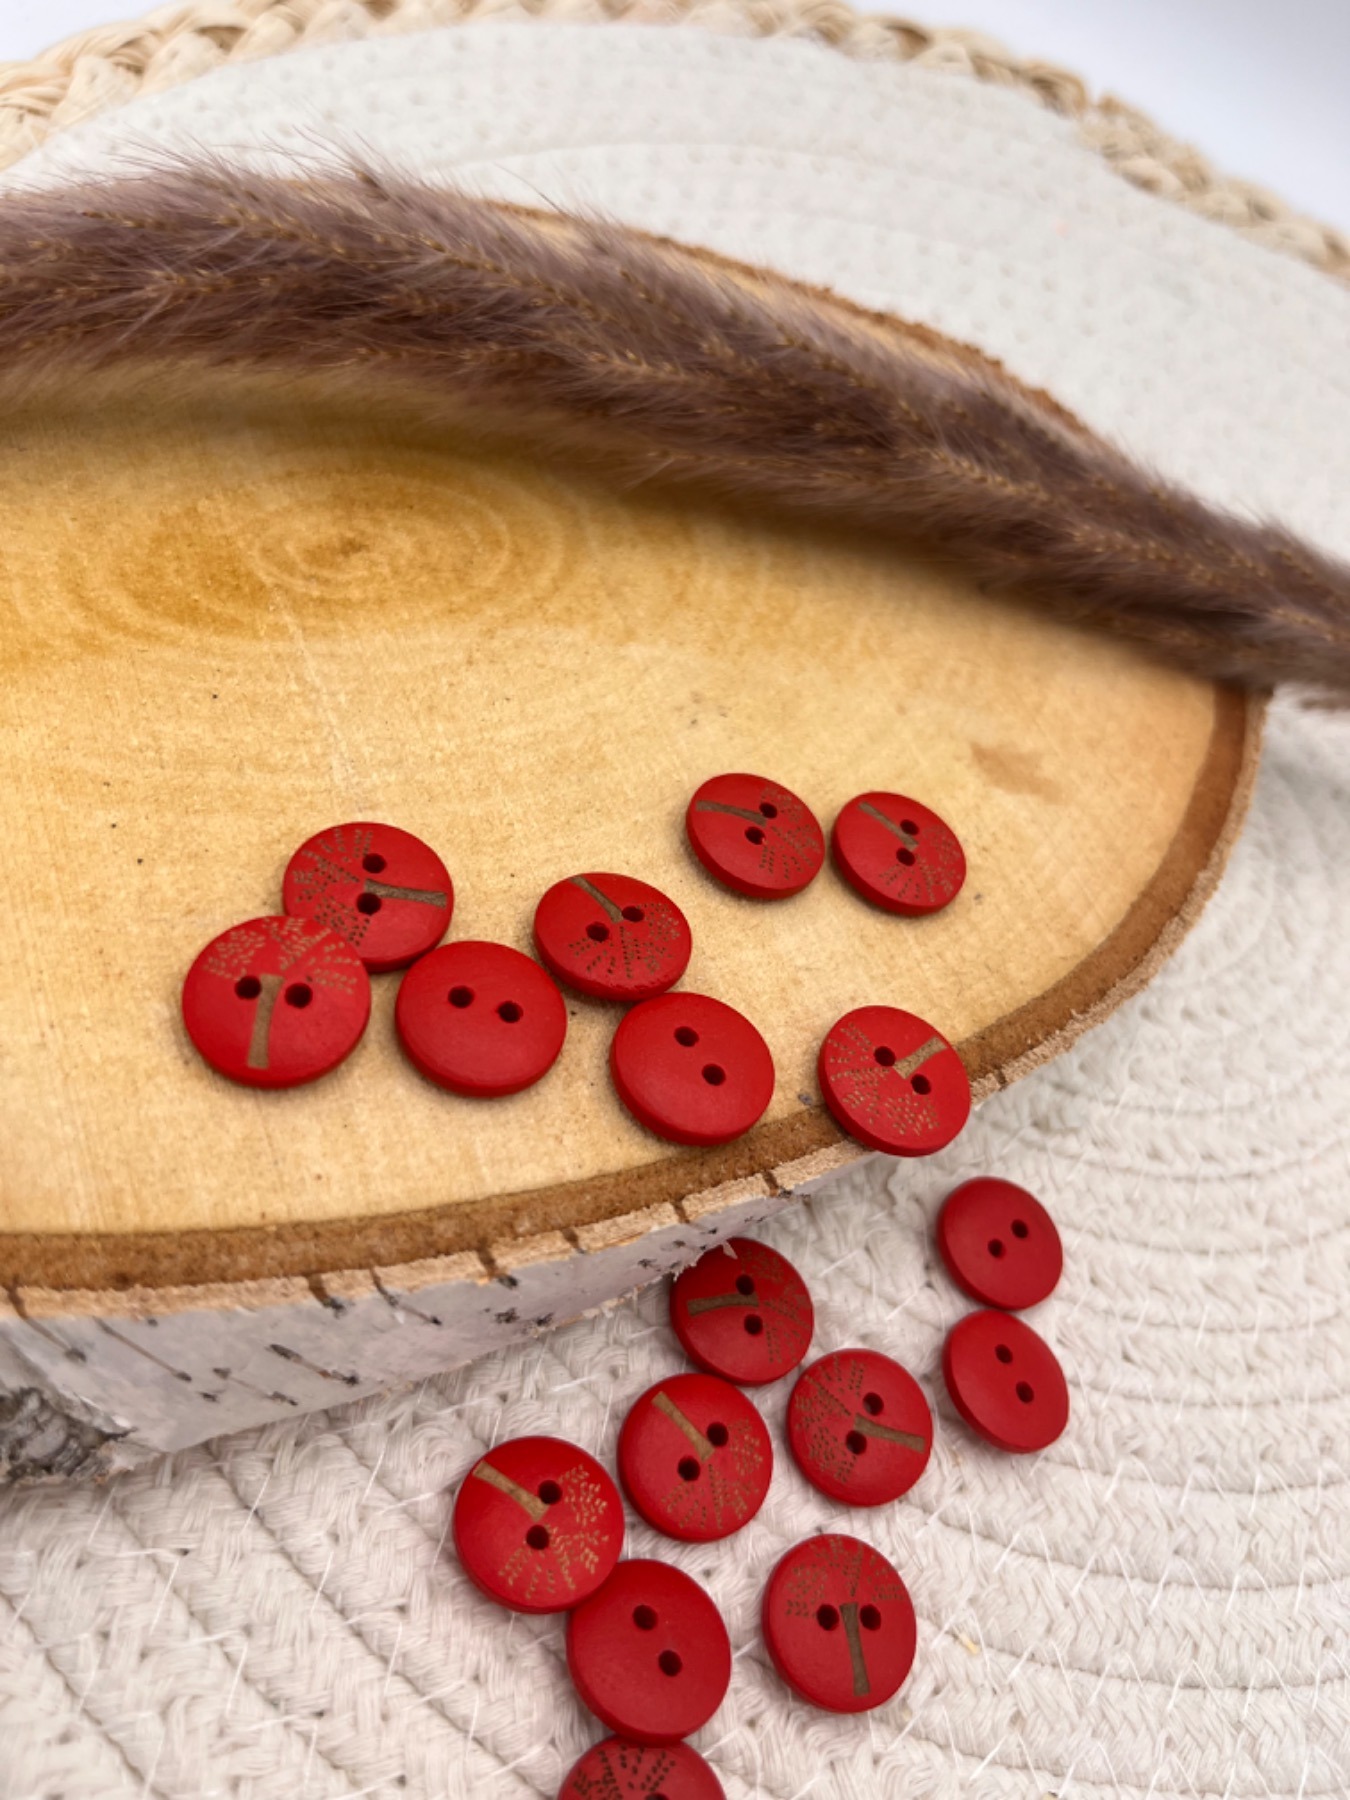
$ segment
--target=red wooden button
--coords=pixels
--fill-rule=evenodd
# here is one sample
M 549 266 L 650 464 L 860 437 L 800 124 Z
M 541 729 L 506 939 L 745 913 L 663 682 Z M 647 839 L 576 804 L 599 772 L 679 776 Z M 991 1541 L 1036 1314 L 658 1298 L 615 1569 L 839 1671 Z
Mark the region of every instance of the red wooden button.
M 444 863 L 424 841 L 392 825 L 359 822 L 334 826 L 310 838 L 292 856 L 283 879 L 283 907 L 288 914 L 315 919 L 331 927 L 349 943 L 370 971 L 381 972 L 404 966 L 438 945 L 448 927 L 453 907 L 453 887 Z
M 565 1778 L 557 1800 L 725 1800 L 724 1788 L 706 1760 L 682 1742 L 665 1745 L 639 1745 L 612 1736 L 587 1750 Z
M 827 1106 L 843 1129 L 868 1147 L 893 1155 L 921 1157 L 941 1149 L 956 1137 L 969 1118 L 970 1086 L 961 1058 L 943 1036 L 916 1015 L 888 1006 L 868 1006 L 851 1011 L 836 1022 L 823 1041 L 818 1060 L 818 1077 Z
M 668 1744 L 688 1736 L 705 1724 L 721 1703 L 730 1681 L 731 1655 L 728 1633 L 716 1606 L 701 1586 L 680 1570 L 656 1560 L 636 1559 L 620 1562 L 602 1588 L 570 1614 L 567 1629 L 567 1663 L 580 1699 L 613 1731 L 640 1744 Z
M 1012 1314 L 986 1310 L 964 1317 L 948 1334 L 943 1351 L 943 1374 L 952 1402 L 969 1427 L 1002 1450 L 1019 1453 L 1041 1450 L 1056 1440 L 1066 1427 L 1070 1413 L 1066 1379 L 1053 1352 L 1034 1330 Z
M 774 782 L 749 774 L 724 774 L 704 782 L 691 799 L 686 814 L 686 829 L 693 850 L 710 874 L 740 894 L 761 900 L 787 897 L 803 890 L 814 878 L 824 861 L 825 837 L 814 814 L 799 797 Z
M 621 1498 L 611 1477 L 593 1457 L 569 1442 L 545 1436 L 519 1438 L 496 1446 L 473 1465 L 456 1495 L 452 1521 L 455 1543 L 464 1571 L 483 1593 L 504 1606 L 527 1613 L 549 1613 L 569 1609 L 593 1595 L 614 1571 L 623 1544 L 624 1520 Z
M 911 1488 L 926 1468 L 932 1445 L 932 1417 L 921 1388 L 906 1370 L 882 1354 L 863 1349 L 844 1349 L 819 1358 L 797 1380 L 789 1402 L 787 1425 L 790 1447 L 803 1474 L 824 1493 L 849 1505 L 874 1506 L 893 1501 Z
M 535 961 L 509 946 L 467 939 L 447 945 L 420 959 L 402 979 L 394 1012 L 399 1036 L 410 1059 L 429 1080 L 458 1093 L 487 1097 L 511 1094 L 539 1081 L 560 1054 L 567 1028 L 566 1008 L 557 986 Z
M 181 993 L 182 1017 L 190 1038 L 204 1059 L 220 1073 L 249 1086 L 274 1089 L 296 1086 L 328 1073 L 352 1052 L 365 1030 L 372 1001 L 366 968 L 339 935 L 317 922 L 274 915 L 239 924 L 210 942 L 191 965 Z
M 735 1237 L 709 1251 L 675 1279 L 670 1298 L 670 1321 L 688 1357 L 708 1371 L 744 1385 L 758 1385 L 775 1381 L 802 1361 L 814 1330 L 814 1310 L 808 1290 L 795 1268 L 780 1254 L 763 1243 Z
M 713 1375 L 690 1373 L 664 1378 L 639 1397 L 626 1416 L 618 1442 L 618 1467 L 623 1486 L 637 1511 L 655 1528 L 683 1541 L 702 1542 L 723 1538 L 738 1530 L 757 1513 L 768 1491 L 773 1467 L 772 1441 L 757 1409 L 737 1388 Z
M 570 877 L 551 887 L 540 900 L 534 919 L 534 938 L 540 957 L 557 979 L 587 994 L 604 999 L 635 1001 L 658 995 L 678 982 L 687 967 L 692 947 L 690 928 L 682 911 L 656 888 L 631 877 L 600 872 Z
M 721 1144 L 747 1131 L 766 1110 L 774 1090 L 774 1066 L 769 1049 L 755 1026 L 734 1008 L 709 997 L 683 992 L 665 995 L 636 1006 L 622 1019 L 611 1044 L 610 1069 L 619 1098 L 638 1121 L 659 1136 L 675 1142 L 699 1145 Z
M 817 1706 L 847 1714 L 880 1706 L 897 1692 L 911 1670 L 916 1648 L 916 1619 L 910 1596 L 898 1572 L 878 1551 L 849 1535 L 817 1535 L 792 1548 L 777 1564 L 767 1584 L 762 1607 L 762 1631 L 779 1675 L 801 1696 Z
M 977 1178 L 959 1185 L 946 1199 L 937 1220 L 937 1244 L 952 1279 L 967 1293 L 986 1306 L 1017 1310 L 1037 1305 L 1052 1292 L 1062 1274 L 1063 1254 L 1058 1232 L 1046 1209 L 1023 1188 L 999 1178 Z
M 966 876 L 965 855 L 954 832 L 935 812 L 906 796 L 871 791 L 848 802 L 836 818 L 831 842 L 841 873 L 864 898 L 887 911 L 909 916 L 931 914 L 946 906 L 959 893 Z

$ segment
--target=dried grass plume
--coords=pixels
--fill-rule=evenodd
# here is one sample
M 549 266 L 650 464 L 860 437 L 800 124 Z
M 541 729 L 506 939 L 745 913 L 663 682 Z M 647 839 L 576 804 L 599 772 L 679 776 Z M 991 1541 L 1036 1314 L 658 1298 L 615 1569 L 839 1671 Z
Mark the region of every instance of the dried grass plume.
M 1224 515 L 1149 474 L 986 358 L 921 329 L 873 318 L 831 297 L 603 222 L 531 213 L 358 168 L 298 183 L 203 161 L 170 164 L 62 191 L 9 190 L 0 201 L 0 382 L 12 391 L 32 376 L 165 363 L 346 377 L 414 387 L 419 407 L 503 413 L 548 449 L 583 447 L 628 480 L 686 481 L 825 521 L 919 540 L 960 561 L 981 584 L 1012 590 L 1032 604 L 1128 638 L 1188 671 L 1253 687 L 1293 681 L 1340 702 L 1350 696 L 1350 574 L 1280 529 Z

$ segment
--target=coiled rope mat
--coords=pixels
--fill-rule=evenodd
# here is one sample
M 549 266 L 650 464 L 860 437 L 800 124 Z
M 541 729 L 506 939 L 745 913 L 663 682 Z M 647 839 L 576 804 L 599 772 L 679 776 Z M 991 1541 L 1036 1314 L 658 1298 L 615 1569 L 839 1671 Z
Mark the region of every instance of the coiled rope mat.
M 1055 1064 L 988 1102 L 952 1150 L 919 1166 L 867 1162 L 766 1227 L 817 1295 L 819 1350 L 854 1341 L 887 1349 L 919 1375 L 939 1415 L 933 1464 L 911 1496 L 873 1517 L 832 1507 L 781 1462 L 765 1512 L 721 1547 L 670 1546 L 634 1523 L 629 1551 L 669 1556 L 709 1584 L 738 1651 L 729 1700 L 700 1739 L 733 1800 L 886 1796 L 1342 1796 L 1350 1783 L 1350 1352 L 1347 1151 L 1350 1146 L 1350 723 L 1277 707 L 1248 828 L 1211 910 L 1150 988 Z M 370 148 L 496 191 L 591 204 L 932 322 L 983 347 L 1206 496 L 1271 512 L 1344 555 L 1350 294 L 1319 273 L 1116 182 L 1082 146 L 1076 121 L 995 84 L 704 31 L 535 23 L 337 46 L 208 77 L 87 124 L 26 166 L 98 161 L 128 142 L 305 148 L 347 126 Z M 505 1617 L 474 1596 L 445 1552 L 445 1485 L 494 1437 L 536 1429 L 570 1434 L 609 1458 L 625 1399 L 677 1362 L 658 1293 L 386 1400 L 229 1438 L 96 1488 L 0 1495 L 0 1793 L 7 1798 L 547 1795 L 595 1729 L 571 1696 L 556 1621 Z M 1066 1278 L 1036 1319 L 1063 1359 L 1076 1399 L 1071 1432 L 1041 1458 L 1015 1461 L 975 1445 L 951 1415 L 937 1373 L 942 1333 L 962 1309 L 929 1251 L 931 1217 L 950 1184 L 992 1167 L 1043 1193 L 1066 1235 Z M 921 1654 L 899 1700 L 861 1722 L 817 1714 L 790 1699 L 765 1662 L 754 1620 L 763 1578 L 782 1547 L 818 1527 L 859 1530 L 903 1568 L 920 1612 Z M 239 21 L 339 15 L 295 7 L 223 8 L 216 49 L 238 44 Z M 779 1444 L 784 1392 L 764 1402 Z

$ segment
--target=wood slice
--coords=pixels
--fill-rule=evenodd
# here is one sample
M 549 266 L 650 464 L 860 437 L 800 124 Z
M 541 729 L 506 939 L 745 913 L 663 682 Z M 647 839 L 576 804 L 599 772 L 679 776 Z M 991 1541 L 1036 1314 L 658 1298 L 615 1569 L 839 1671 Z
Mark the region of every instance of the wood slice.
M 88 1468 L 415 1376 L 608 1300 L 759 1217 L 854 1154 L 821 1106 L 813 1065 L 821 1035 L 843 1010 L 880 1000 L 916 1010 L 958 1043 L 980 1096 L 1051 1056 L 1146 978 L 1208 897 L 1235 832 L 1255 764 L 1260 706 L 976 591 L 957 570 L 916 553 L 684 498 L 622 493 L 585 475 L 349 404 L 253 391 L 87 408 L 36 402 L 7 418 L 0 509 L 0 796 L 10 861 L 0 1077 L 0 1387 L 20 1396 L 0 1452 L 17 1474 Z M 462 1100 L 421 1080 L 398 1051 L 391 1018 L 398 976 L 377 976 L 371 1028 L 350 1061 L 314 1087 L 271 1094 L 232 1087 L 198 1059 L 178 1016 L 182 975 L 202 944 L 233 923 L 280 908 L 281 873 L 294 846 L 323 826 L 357 817 L 398 823 L 438 848 L 456 883 L 452 937 L 492 937 L 528 950 L 534 902 L 557 878 L 596 867 L 634 873 L 674 896 L 694 926 L 687 988 L 724 998 L 756 1020 L 777 1060 L 778 1092 L 759 1127 L 716 1151 L 678 1150 L 645 1134 L 617 1104 L 606 1071 L 617 1009 L 572 996 L 564 1057 L 542 1084 L 507 1101 Z M 707 775 L 741 768 L 772 776 L 808 799 L 824 823 L 857 791 L 888 787 L 923 798 L 959 831 L 971 872 L 957 903 L 924 921 L 870 909 L 829 869 L 795 900 L 766 906 L 729 893 L 703 873 L 682 838 L 685 800 Z

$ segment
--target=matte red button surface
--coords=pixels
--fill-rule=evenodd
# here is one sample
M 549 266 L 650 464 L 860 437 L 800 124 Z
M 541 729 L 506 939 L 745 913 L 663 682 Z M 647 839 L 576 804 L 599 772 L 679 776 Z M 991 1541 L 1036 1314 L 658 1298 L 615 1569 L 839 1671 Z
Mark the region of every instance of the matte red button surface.
M 971 1428 L 999 1448 L 1016 1453 L 1039 1451 L 1060 1437 L 1069 1419 L 1069 1395 L 1064 1375 L 1053 1352 L 1037 1333 L 1018 1318 L 1005 1312 L 981 1311 L 963 1318 L 948 1335 L 943 1348 L 943 1374 L 953 1405 Z
M 573 1682 L 583 1703 L 613 1731 L 638 1743 L 667 1744 L 688 1736 L 705 1724 L 721 1703 L 730 1681 L 731 1653 L 727 1631 L 716 1606 L 701 1586 L 681 1571 L 657 1560 L 636 1559 L 620 1562 L 600 1591 L 570 1614 L 567 1630 L 567 1659 Z
M 686 1744 L 638 1745 L 613 1736 L 587 1750 L 565 1778 L 557 1800 L 725 1800 L 724 1789 L 709 1764 Z
M 768 1649 L 781 1676 L 799 1695 L 817 1706 L 843 1713 L 861 1712 L 881 1705 L 896 1693 L 911 1670 L 916 1648 L 916 1619 L 910 1596 L 899 1574 L 879 1552 L 851 1536 L 821 1534 L 794 1547 L 777 1563 L 766 1588 L 762 1609 L 762 1629 Z
M 559 881 L 544 894 L 534 916 L 534 938 L 540 957 L 557 979 L 587 994 L 603 999 L 634 1001 L 658 995 L 678 982 L 688 965 L 692 944 L 690 929 L 682 911 L 656 888 L 629 876 L 591 872 Z
M 670 1321 L 688 1357 L 708 1371 L 745 1386 L 774 1382 L 799 1364 L 809 1347 L 814 1327 L 814 1308 L 804 1281 L 788 1260 L 765 1244 L 735 1237 L 709 1251 L 674 1280 L 670 1301 Z
M 566 1036 L 567 1014 L 562 997 L 552 978 L 531 959 L 509 946 L 467 939 L 447 945 L 422 958 L 404 977 L 399 988 L 395 1015 L 398 1032 L 409 1059 L 430 1080 L 455 1092 L 491 1098 L 519 1091 L 539 1080 L 555 1062 Z
M 978 1178 L 959 1185 L 947 1198 L 938 1217 L 936 1235 L 940 1253 L 952 1278 L 968 1294 L 985 1305 L 1018 1311 L 1037 1304 L 1052 1292 L 1062 1274 L 1063 1254 L 1058 1232 L 1046 1209 L 1022 1187 L 997 1178 Z
M 823 863 L 825 847 L 823 832 L 814 814 L 799 797 L 774 782 L 749 774 L 724 774 L 704 782 L 691 799 L 686 814 L 686 828 L 692 848 L 710 874 L 740 894 L 757 899 L 775 899 L 797 894 L 812 881 Z
M 238 1082 L 255 1087 L 277 1089 L 303 1084 L 329 1072 L 350 1054 L 363 1034 L 372 1004 L 367 969 L 339 935 L 317 922 L 281 916 L 258 918 L 233 927 L 206 946 L 193 963 L 184 982 L 181 999 L 183 1022 L 197 1050 L 214 1069 Z
M 836 1022 L 823 1041 L 818 1060 L 818 1076 L 828 1109 L 846 1132 L 872 1149 L 899 1156 L 928 1155 L 950 1143 L 965 1125 L 970 1111 L 970 1088 L 964 1065 L 948 1041 L 923 1019 L 902 1010 L 880 1005 L 855 1009 Z
M 667 1140 L 698 1145 L 721 1144 L 747 1131 L 766 1110 L 774 1090 L 774 1064 L 766 1043 L 754 1025 L 734 1008 L 707 996 L 676 992 L 637 1005 L 622 1019 L 611 1045 L 610 1072 L 621 1101 L 642 1125 Z
M 452 1524 L 457 1553 L 468 1577 L 491 1599 L 518 1612 L 548 1613 L 569 1609 L 597 1592 L 616 1566 L 624 1535 L 623 1507 L 615 1482 L 596 1460 L 571 1442 L 538 1435 L 511 1440 L 495 1447 L 473 1465 L 456 1495 Z
M 841 873 L 862 896 L 883 909 L 908 916 L 931 914 L 946 906 L 959 893 L 966 876 L 966 857 L 954 832 L 936 813 L 909 797 L 883 792 L 868 792 L 849 801 L 836 818 L 831 842 Z
M 773 1467 L 772 1441 L 757 1409 L 737 1388 L 710 1374 L 683 1374 L 665 1378 L 640 1396 L 627 1414 L 617 1443 L 620 1481 L 637 1511 L 655 1528 L 683 1541 L 702 1542 L 723 1538 L 738 1530 L 757 1513 L 768 1491 Z
M 288 914 L 316 919 L 340 933 L 373 973 L 404 966 L 438 945 L 449 924 L 453 907 L 453 887 L 444 863 L 421 839 L 394 826 L 357 821 L 332 827 L 308 839 L 292 856 L 283 880 L 283 908 Z
M 884 1355 L 861 1349 L 847 1349 L 825 1355 L 807 1369 L 797 1381 L 789 1402 L 787 1424 L 790 1446 L 801 1471 L 822 1492 L 849 1505 L 873 1506 L 893 1501 L 914 1485 L 928 1463 L 932 1441 L 932 1416 L 920 1387 L 907 1371 Z

